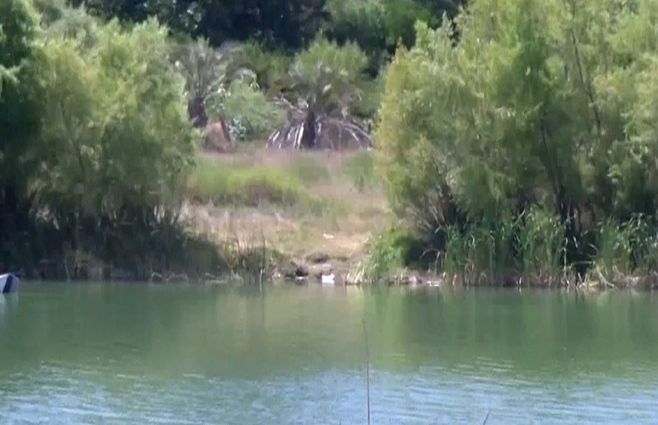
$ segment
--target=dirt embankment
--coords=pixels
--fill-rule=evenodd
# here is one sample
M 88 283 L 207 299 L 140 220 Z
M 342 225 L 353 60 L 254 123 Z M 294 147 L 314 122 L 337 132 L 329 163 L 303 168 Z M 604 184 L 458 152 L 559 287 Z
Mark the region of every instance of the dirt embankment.
M 221 244 L 230 244 L 238 249 L 266 248 L 271 254 L 269 272 L 275 278 L 321 280 L 333 275 L 336 283 L 343 282 L 347 273 L 364 255 L 367 243 L 373 234 L 385 228 L 389 218 L 385 199 L 378 181 L 374 176 L 371 153 L 365 151 L 345 153 L 333 152 L 310 152 L 263 150 L 259 149 L 225 155 L 205 155 L 205 167 L 211 168 L 205 188 L 196 188 L 195 193 L 199 193 L 184 205 L 184 214 L 193 224 L 194 230 Z M 232 190 L 241 192 L 232 195 Z M 287 196 L 278 196 L 279 191 Z

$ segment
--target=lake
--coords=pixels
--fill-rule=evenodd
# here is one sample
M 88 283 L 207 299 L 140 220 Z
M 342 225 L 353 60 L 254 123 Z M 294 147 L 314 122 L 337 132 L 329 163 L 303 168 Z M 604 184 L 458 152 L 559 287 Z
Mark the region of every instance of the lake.
M 479 289 L 363 289 L 338 287 L 268 287 L 263 290 L 225 287 L 106 284 L 23 283 L 18 294 L 0 297 L 0 423 L 13 424 L 367 424 L 365 323 L 369 343 L 371 424 L 482 424 L 488 414 L 487 424 L 658 424 L 658 295 L 651 293 L 614 292 L 589 294 L 561 291 L 530 291 Z

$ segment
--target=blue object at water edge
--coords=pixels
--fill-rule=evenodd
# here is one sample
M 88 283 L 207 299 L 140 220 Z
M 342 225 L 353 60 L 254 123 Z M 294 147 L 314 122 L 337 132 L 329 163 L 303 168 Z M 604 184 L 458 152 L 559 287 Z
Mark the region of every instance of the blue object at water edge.
M 0 275 L 0 289 L 2 294 L 6 294 L 17 291 L 20 281 L 20 279 L 13 274 L 9 273 Z

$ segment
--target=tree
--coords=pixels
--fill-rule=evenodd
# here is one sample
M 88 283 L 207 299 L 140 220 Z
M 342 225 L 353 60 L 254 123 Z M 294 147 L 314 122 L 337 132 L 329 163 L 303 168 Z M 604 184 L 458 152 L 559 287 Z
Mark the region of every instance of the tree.
M 0 2 L 0 232 L 4 235 L 3 240 L 1 260 L 11 262 L 20 257 L 25 243 L 20 241 L 22 232 L 26 229 L 28 212 L 32 204 L 28 191 L 28 185 L 34 163 L 38 158 L 37 136 L 40 128 L 40 87 L 38 75 L 38 52 L 35 45 L 37 26 L 37 18 L 29 3 L 23 0 L 8 0 Z
M 290 72 L 293 86 L 301 98 L 317 113 L 334 113 L 350 107 L 360 97 L 360 86 L 364 80 L 364 71 L 367 64 L 367 57 L 356 44 L 350 43 L 340 46 L 336 43 L 321 38 L 314 41 L 309 48 L 298 54 Z
M 157 17 L 160 22 L 167 25 L 175 32 L 186 34 L 194 38 L 202 37 L 208 39 L 213 46 L 219 46 L 228 40 L 245 40 L 254 38 L 271 47 L 299 48 L 313 38 L 325 16 L 323 0 L 186 0 L 174 2 L 164 0 L 75 0 L 74 4 L 84 4 L 92 11 L 108 18 L 117 17 L 123 20 L 140 22 L 151 16 Z
M 89 49 L 82 46 L 79 39 L 45 39 L 43 46 L 47 79 L 44 97 L 45 109 L 43 119 L 46 124 L 41 135 L 47 152 L 35 182 L 38 199 L 60 225 L 78 226 L 85 220 L 115 226 L 126 220 L 158 220 L 159 214 L 171 207 L 180 174 L 192 157 L 192 130 L 185 110 L 184 81 L 169 62 L 165 29 L 150 21 L 124 32 L 116 22 L 99 27 L 96 45 Z
M 208 122 L 208 115 L 206 109 L 206 103 L 210 97 L 224 90 L 228 82 L 228 78 L 231 71 L 231 62 L 236 52 L 240 50 L 239 46 L 228 44 L 221 48 L 213 49 L 204 38 L 196 42 L 177 45 L 173 49 L 173 61 L 176 68 L 184 77 L 186 81 L 186 90 L 188 101 L 188 114 L 194 125 L 198 127 L 205 127 Z
M 371 60 L 372 73 L 376 74 L 381 66 L 388 60 L 388 55 L 393 54 L 399 43 L 409 47 L 414 44 L 415 35 L 414 26 L 417 21 L 423 21 L 433 28 L 439 27 L 445 14 L 450 20 L 456 16 L 462 3 L 461 0 L 328 0 L 327 5 L 329 18 L 325 25 L 326 32 L 328 37 L 342 43 L 349 41 L 355 42 L 367 53 Z
M 658 142 L 650 124 L 655 118 L 655 71 L 658 6 L 650 0 L 622 3 L 612 0 L 597 0 L 593 2 L 516 0 L 473 2 L 467 13 L 456 18 L 454 30 L 448 24 L 435 31 L 424 24 L 417 24 L 415 48 L 399 50 L 389 68 L 376 138 L 380 168 L 384 172 L 391 201 L 400 217 L 406 218 L 430 240 L 449 226 L 494 223 L 537 207 L 552 211 L 565 228 L 565 239 L 570 241 L 570 261 L 583 253 L 585 233 L 594 230 L 603 216 L 622 222 L 639 213 L 656 219 L 656 165 L 652 159 Z M 459 32 L 459 43 L 455 43 L 455 32 Z
M 359 146 L 368 147 L 371 143 L 370 137 L 360 124 L 351 119 L 351 109 L 361 100 L 365 69 L 367 65 L 367 57 L 355 43 L 349 43 L 341 46 L 322 38 L 318 38 L 307 49 L 297 55 L 290 71 L 292 89 L 297 95 L 300 108 L 289 107 L 289 123 L 283 130 L 275 132 L 268 141 L 271 146 L 300 148 L 329 147 L 335 148 Z
M 178 222 L 181 177 L 192 161 L 196 134 L 187 116 L 185 80 L 172 64 L 167 29 L 152 20 L 125 29 L 115 20 L 103 24 L 80 9 L 70 9 L 57 0 L 39 0 L 35 2 L 41 17 L 39 21 L 31 3 L 23 0 L 0 1 L 0 230 L 3 236 L 0 246 L 0 267 L 35 275 L 38 261 L 48 258 L 60 267 L 70 255 L 132 272 L 134 278 L 147 278 L 151 271 L 164 271 L 176 258 L 182 258 L 187 238 Z M 67 277 L 85 276 L 67 268 Z M 89 264 L 83 265 L 82 270 L 89 270 Z

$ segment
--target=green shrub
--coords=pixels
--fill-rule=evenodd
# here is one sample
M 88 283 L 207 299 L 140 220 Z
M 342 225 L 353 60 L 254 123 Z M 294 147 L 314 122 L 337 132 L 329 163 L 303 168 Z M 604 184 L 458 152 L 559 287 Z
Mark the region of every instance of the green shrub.
M 44 96 L 45 110 L 42 119 L 45 124 L 42 133 L 45 151 L 43 167 L 34 183 L 40 201 L 53 213 L 65 216 L 73 211 L 96 216 L 112 215 L 129 205 L 138 208 L 168 204 L 176 198 L 175 192 L 181 173 L 191 160 L 193 152 L 193 132 L 185 111 L 184 81 L 167 60 L 166 30 L 153 22 L 137 25 L 132 31 L 125 31 L 116 22 L 100 27 L 96 35 L 99 42 L 91 48 L 81 45 L 79 39 L 45 39 L 43 48 L 46 92 Z
M 268 137 L 269 133 L 280 126 L 285 119 L 285 114 L 274 106 L 258 88 L 256 84 L 243 80 L 236 80 L 231 83 L 222 100 L 222 104 L 213 109 L 220 109 L 227 121 L 232 137 L 239 140 L 251 140 Z
M 373 123 L 373 119 L 376 117 L 382 98 L 384 86 L 384 81 L 381 77 L 375 78 L 377 79 L 363 81 L 360 85 L 361 89 L 361 94 L 360 98 L 352 107 L 352 111 L 353 115 L 362 119 L 366 120 L 369 130 Z
M 289 82 L 288 71 L 292 62 L 292 57 L 280 52 L 266 49 L 259 43 L 253 41 L 247 43 L 241 53 L 236 59 L 235 65 L 251 70 L 256 74 L 258 85 L 266 92 L 273 95 L 279 94 L 289 88 Z
M 393 51 L 400 41 L 407 46 L 412 46 L 414 42 L 414 25 L 418 20 L 426 22 L 433 27 L 440 25 L 444 12 L 450 17 L 455 17 L 461 1 L 456 0 L 328 0 L 327 5 L 329 19 L 326 25 L 326 34 L 339 42 L 354 41 L 367 53 L 371 60 L 371 67 L 376 73 L 388 58 L 389 51 Z
M 405 267 L 406 249 L 405 243 L 399 233 L 391 231 L 385 233 L 374 235 L 368 243 L 368 255 L 362 264 L 360 272 L 363 280 L 368 283 L 375 284 L 392 279 L 401 270 Z
M 150 271 L 166 269 L 173 254 L 183 243 L 184 236 L 177 220 L 180 179 L 191 159 L 195 134 L 187 118 L 184 80 L 170 64 L 166 29 L 151 20 L 125 30 L 118 22 L 102 23 L 78 10 L 65 9 L 62 2 L 41 2 L 38 6 L 43 13 L 43 30 L 37 31 L 38 22 L 27 1 L 12 0 L 0 2 L 0 68 L 2 92 L 0 96 L 0 169 L 0 219 L 3 233 L 2 256 L 20 246 L 22 257 L 6 259 L 10 267 L 33 273 L 36 268 L 26 258 L 48 259 L 56 262 L 63 257 L 77 255 L 131 272 L 141 279 Z M 21 235 L 22 243 L 18 245 L 10 239 L 14 232 Z M 162 247 L 154 253 L 152 246 Z
M 506 283 L 514 274 L 515 267 L 513 250 L 516 233 L 516 222 L 512 220 L 506 220 L 490 224 L 482 223 L 461 228 L 457 226 L 451 226 L 443 230 L 445 241 L 445 247 L 443 251 L 443 270 L 449 274 L 460 277 L 465 284 L 479 284 L 484 277 L 489 283 Z
M 330 19 L 327 25 L 327 33 L 331 38 L 343 43 L 350 41 L 356 42 L 370 57 L 370 66 L 377 72 L 387 57 L 387 32 L 385 18 L 385 8 L 382 0 L 328 0 L 327 7 Z
M 498 249 L 507 246 L 508 232 L 500 233 L 489 223 L 503 223 L 535 208 L 550 212 L 547 221 L 558 223 L 564 234 L 545 234 L 545 224 L 527 223 L 538 228 L 519 230 L 528 251 L 541 250 L 550 270 L 555 270 L 561 241 L 566 239 L 566 261 L 573 262 L 592 261 L 587 235 L 597 230 L 606 218 L 623 227 L 633 215 L 644 214 L 654 223 L 656 214 L 658 163 L 652 159 L 658 154 L 658 65 L 656 21 L 658 3 L 649 0 L 620 4 L 597 0 L 566 10 L 560 0 L 481 0 L 470 4 L 469 13 L 458 16 L 454 26 L 444 24 L 436 31 L 421 22 L 416 26 L 416 46 L 409 50 L 400 49 L 387 72 L 385 90 L 376 133 L 377 156 L 393 208 L 399 216 L 431 239 L 436 230 L 454 225 L 471 227 L 469 238 L 481 238 L 477 246 L 493 238 L 488 255 L 508 255 Z M 522 269 L 535 268 L 532 252 L 528 258 L 516 258 Z M 601 236 L 600 251 L 611 252 L 606 236 Z M 540 237 L 548 240 L 538 245 L 533 241 Z M 474 254 L 481 265 L 484 254 Z M 512 249 L 509 255 L 524 255 Z

